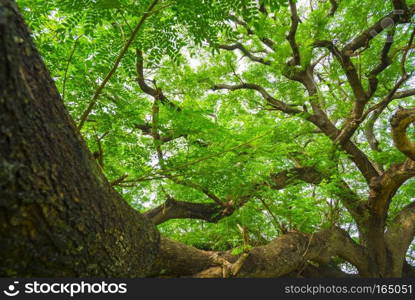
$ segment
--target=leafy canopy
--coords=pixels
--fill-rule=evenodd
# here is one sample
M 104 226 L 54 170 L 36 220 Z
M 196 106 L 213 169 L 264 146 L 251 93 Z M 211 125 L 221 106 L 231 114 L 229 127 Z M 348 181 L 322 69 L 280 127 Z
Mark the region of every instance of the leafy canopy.
M 364 177 L 346 154 L 306 119 L 316 100 L 336 126 L 341 127 L 351 115 L 353 91 L 340 64 L 327 50 L 314 47 L 315 40 L 330 40 L 341 46 L 392 10 L 390 1 L 362 0 L 341 1 L 335 15 L 330 15 L 330 1 L 296 1 L 300 20 L 296 35 L 301 61 L 300 65 L 292 66 L 286 63 L 294 56 L 288 37 L 292 22 L 288 2 L 281 0 L 164 0 L 158 2 L 149 15 L 95 104 L 82 129 L 82 133 L 109 181 L 117 181 L 114 186 L 132 206 L 143 212 L 162 204 L 169 198 L 194 203 L 215 203 L 213 198 L 236 207 L 233 214 L 214 223 L 191 219 L 173 219 L 158 226 L 160 231 L 179 240 L 207 249 L 240 249 L 244 242 L 239 227 L 247 228 L 252 245 L 265 243 L 286 230 L 310 232 L 332 224 L 340 225 L 355 236 L 356 226 L 341 202 L 339 183 L 345 182 L 358 197 L 366 198 L 368 192 Z M 111 68 L 140 18 L 153 2 L 145 0 L 52 0 L 48 1 L 18 0 L 19 4 L 32 31 L 37 45 L 52 74 L 74 120 L 79 121 L 98 87 Z M 374 131 L 381 151 L 373 151 L 365 134 L 366 120 L 351 138 L 368 157 L 384 169 L 405 157 L 393 146 L 388 119 L 400 103 L 408 106 L 415 105 L 415 97 L 400 100 L 394 100 L 375 122 Z M 390 91 L 401 76 L 401 62 L 412 31 L 410 26 L 403 25 L 395 29 L 391 65 L 378 76 L 378 87 L 369 104 L 374 105 Z M 376 36 L 364 50 L 351 58 L 366 89 L 369 85 L 368 72 L 379 64 L 379 55 L 391 28 Z M 276 187 L 272 174 L 309 166 L 321 173 L 321 179 L 314 183 L 293 179 L 281 189 Z M 318 100 L 313 99 L 299 82 L 289 78 L 290 73 L 311 63 L 316 63 L 318 92 Z M 237 85 L 244 83 L 260 85 L 270 96 L 303 113 L 289 115 L 276 109 L 256 89 L 213 89 L 218 84 Z M 157 101 L 139 87 L 137 71 L 137 49 L 141 50 L 144 63 L 144 82 L 154 90 L 162 91 L 166 99 Z M 409 202 L 415 191 L 414 181 L 409 181 L 396 194 L 392 203 L 390 217 Z M 414 57 L 410 55 L 405 61 L 406 73 L 414 72 Z M 404 89 L 412 84 L 409 79 L 400 88 Z

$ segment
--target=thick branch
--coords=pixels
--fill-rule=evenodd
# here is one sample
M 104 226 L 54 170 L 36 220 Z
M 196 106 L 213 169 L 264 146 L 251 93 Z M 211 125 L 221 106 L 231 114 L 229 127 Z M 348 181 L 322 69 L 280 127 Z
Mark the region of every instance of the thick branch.
M 194 203 L 174 200 L 174 199 L 169 197 L 164 204 L 163 204 L 144 213 L 145 216 L 151 219 L 153 223 L 157 225 L 172 219 L 183 219 L 187 218 L 192 219 L 199 219 L 214 223 L 218 221 L 225 216 L 231 214 L 232 212 L 225 209 L 221 206 L 215 203 Z
M 409 159 L 407 159 L 404 163 L 398 164 L 392 166 L 387 170 L 378 178 L 374 178 L 370 184 L 369 202 L 374 213 L 382 219 L 385 220 L 386 218 L 389 205 L 392 198 L 396 193 L 399 188 L 403 184 L 409 179 L 415 176 L 415 162 Z
M 409 125 L 415 121 L 415 108 L 409 109 L 400 108 L 393 116 L 390 121 L 392 129 L 392 137 L 396 147 L 409 158 L 406 161 L 400 164 L 394 165 L 385 172 L 382 176 L 377 178 L 372 181 L 370 186 L 371 188 L 369 197 L 369 201 L 374 211 L 382 220 L 386 219 L 387 211 L 391 200 L 400 186 L 408 179 L 415 176 L 415 144 L 411 142 L 407 135 L 406 131 Z
M 370 185 L 371 189 L 370 191 L 369 202 L 377 215 L 384 220 L 391 200 L 400 186 L 407 180 L 415 175 L 415 144 L 411 142 L 407 135 L 406 131 L 409 125 L 415 121 L 415 108 L 409 109 L 400 108 L 393 116 L 390 121 L 392 129 L 392 135 L 395 145 L 398 149 L 409 158 L 406 161 L 400 164 L 394 165 L 390 168 L 380 177 L 373 180 Z
M 339 143 L 342 149 L 350 155 L 350 158 L 356 165 L 368 182 L 370 182 L 371 178 L 378 176 L 379 172 L 365 154 L 347 137 L 349 132 L 348 125 L 350 121 L 344 126 L 343 130 L 339 131 L 336 127 L 330 120 L 327 114 L 320 106 L 318 89 L 313 77 L 313 72 L 309 67 L 304 70 L 296 73 L 293 79 L 302 83 L 308 91 L 310 98 L 310 103 L 313 109 L 314 114 L 306 117 L 306 120 L 310 121 L 335 143 Z M 355 121 L 351 123 L 355 126 Z M 334 45 L 332 49 L 335 49 Z
M 328 41 L 320 41 L 315 43 L 316 46 L 328 48 L 341 64 L 346 74 L 353 91 L 356 99 L 353 105 L 351 116 L 344 125 L 336 139 L 340 144 L 350 139 L 351 137 L 366 117 L 368 112 L 364 113 L 364 109 L 368 101 L 376 91 L 378 84 L 377 76 L 387 68 L 393 62 L 388 54 L 392 46 L 395 30 L 391 30 L 387 35 L 384 46 L 381 53 L 380 63 L 368 74 L 369 88 L 367 93 L 364 91 L 362 83 L 354 66 L 346 50 L 340 51 L 336 48 L 332 42 Z M 402 77 L 388 95 L 376 106 L 383 106 L 378 108 L 376 113 L 372 114 L 372 119 L 369 123 L 366 129 L 366 134 L 372 149 L 379 151 L 376 139 L 373 133 L 373 125 L 377 118 L 383 110 L 393 99 L 396 91 L 410 77 L 406 73 L 404 65 L 406 59 L 406 55 L 414 38 L 415 30 L 411 36 L 401 62 Z M 394 25 L 393 21 L 390 22 Z
M 241 197 L 236 200 L 225 202 L 202 187 L 190 182 L 185 182 L 177 181 L 173 178 L 167 177 L 177 183 L 188 186 L 200 191 L 212 199 L 216 203 L 195 203 L 179 201 L 169 198 L 161 205 L 146 212 L 145 215 L 151 219 L 157 225 L 172 219 L 180 219 L 187 218 L 204 220 L 210 222 L 216 222 L 223 218 L 231 215 L 253 197 L 254 192 L 266 185 L 270 185 L 271 189 L 280 190 L 299 181 L 317 185 L 326 177 L 314 168 L 310 167 L 302 167 L 283 171 L 276 173 L 270 175 L 270 182 L 261 183 L 254 186 L 252 193 Z M 342 203 L 359 225 L 362 216 L 361 205 L 361 199 L 343 180 L 336 181 L 337 190 L 334 195 L 339 198 Z
M 334 45 L 332 41 L 324 40 L 322 41 L 316 41 L 314 44 L 315 47 L 323 47 L 328 49 L 338 61 L 342 67 L 346 75 L 353 92 L 356 99 L 356 102 L 361 103 L 365 103 L 368 98 L 362 84 L 356 68 L 348 55 L 345 55 L 343 51 L 341 51 Z M 355 107 L 354 110 L 358 111 Z
M 164 204 L 161 205 L 146 212 L 145 215 L 153 221 L 157 225 L 172 219 L 184 219 L 182 218 L 199 219 L 211 222 L 216 222 L 225 217 L 232 215 L 234 211 L 243 206 L 250 199 L 252 195 L 246 195 L 238 199 L 238 201 L 223 202 L 219 198 L 202 187 L 190 182 L 182 182 L 173 178 L 167 177 L 175 182 L 181 184 L 194 188 L 200 191 L 212 199 L 216 203 L 195 203 L 179 201 L 173 199 L 169 197 Z M 297 180 L 302 180 L 317 184 L 322 181 L 321 179 L 317 181 L 310 179 L 314 176 L 322 177 L 318 175 L 309 174 L 310 172 L 303 173 L 299 168 L 295 170 L 287 171 L 282 171 L 275 174 L 271 174 L 272 188 L 277 190 L 282 189 L 291 184 Z M 255 185 L 254 191 L 262 187 L 266 183 Z
M 331 257 L 338 256 L 355 265 L 362 275 L 367 274 L 368 260 L 365 251 L 351 239 L 346 232 L 338 228 L 332 228 L 309 235 L 297 232 L 291 232 L 277 238 L 267 245 L 256 247 L 250 250 L 236 277 L 262 277 L 267 278 L 284 276 L 300 268 L 309 261 L 326 264 L 330 261 Z M 204 251 L 169 240 L 163 238 L 161 243 L 160 254 L 155 274 L 161 269 L 166 270 L 166 275 L 204 277 L 223 278 L 225 264 L 218 264 L 218 261 L 226 260 L 231 265 L 235 264 L 239 258 L 226 253 Z
M 415 109 L 406 109 L 400 108 L 391 119 L 392 135 L 394 142 L 397 148 L 409 158 L 403 163 L 394 165 L 390 168 L 381 176 L 373 180 L 370 185 L 370 189 L 369 202 L 374 213 L 383 221 L 386 219 L 388 208 L 391 200 L 400 186 L 407 180 L 415 176 L 415 145 L 409 139 L 406 133 L 407 128 L 411 123 L 415 121 Z
M 318 171 L 312 167 L 304 167 L 302 168 L 295 168 L 288 170 L 283 171 L 275 174 L 271 174 L 271 181 L 272 179 L 271 187 L 278 190 L 283 188 L 292 183 L 299 180 L 312 184 L 319 184 L 323 180 L 324 176 Z
M 165 237 L 161 237 L 160 242 L 160 249 L 159 254 L 153 267 L 152 275 L 157 277 L 164 276 L 172 277 L 189 276 L 210 267 L 212 263 L 210 256 L 214 253 L 213 252 L 200 250 L 196 248 L 178 242 Z
M 349 56 L 346 55 L 337 49 L 337 47 L 330 41 L 318 41 L 313 44 L 317 47 L 325 47 L 334 55 L 341 65 L 344 71 L 354 94 L 355 98 L 352 109 L 350 118 L 346 122 L 343 127 L 339 132 L 336 138 L 336 142 L 343 146 L 343 145 L 349 141 L 351 137 L 357 129 L 359 127 L 364 110 L 366 104 L 369 98 L 364 89 L 361 81 L 357 71 Z

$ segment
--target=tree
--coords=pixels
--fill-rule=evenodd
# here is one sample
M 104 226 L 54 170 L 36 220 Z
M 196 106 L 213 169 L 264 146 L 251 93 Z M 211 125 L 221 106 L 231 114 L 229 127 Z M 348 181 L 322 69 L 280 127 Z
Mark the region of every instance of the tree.
M 412 276 L 411 244 L 415 234 L 415 213 L 413 201 L 415 166 L 415 146 L 410 140 L 415 114 L 412 89 L 415 3 L 403 0 L 379 1 L 204 1 L 142 1 L 135 4 L 129 1 L 51 1 L 41 4 L 20 1 L 25 17 L 34 31 L 35 41 L 59 87 L 66 106 L 77 123 L 68 116 L 53 81 L 45 68 L 13 3 L 8 0 L 1 0 L 1 32 L 0 65 L 1 171 L 2 202 L 1 209 L 1 256 L 8 258 L 1 264 L 1 273 L 7 275 L 187 276 L 208 277 L 351 276 L 343 271 L 354 267 L 356 275 L 364 277 L 391 277 Z

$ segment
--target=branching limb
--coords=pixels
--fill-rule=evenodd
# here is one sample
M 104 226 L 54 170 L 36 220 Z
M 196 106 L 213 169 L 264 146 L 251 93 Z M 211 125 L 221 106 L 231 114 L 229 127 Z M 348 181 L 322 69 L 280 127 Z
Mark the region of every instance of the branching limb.
M 355 96 L 356 102 L 363 103 L 367 102 L 367 95 L 364 89 L 357 71 L 349 56 L 346 55 L 336 47 L 332 41 L 324 40 L 314 42 L 314 46 L 317 47 L 327 48 L 339 62 L 347 77 L 349 83 Z
M 374 133 L 374 125 L 377 120 L 386 107 L 387 107 L 392 100 L 404 98 L 415 94 L 415 89 L 397 92 L 404 83 L 412 77 L 412 74 L 408 74 L 405 67 L 407 56 L 412 46 L 415 35 L 415 28 L 411 35 L 407 46 L 404 50 L 401 60 L 401 77 L 392 89 L 382 101 L 370 109 L 362 116 L 361 121 L 363 121 L 369 113 L 373 111 L 370 118 L 367 123 L 365 129 L 365 133 L 372 151 L 380 151 L 377 140 Z M 369 85 L 371 90 L 370 93 L 373 94 L 376 89 L 378 81 L 375 76 L 384 70 L 387 66 L 391 64 L 391 59 L 387 57 L 390 47 L 387 39 L 383 50 L 381 64 L 371 73 L 373 77 L 369 76 Z
M 177 183 L 193 188 L 203 193 L 216 203 L 194 203 L 178 201 L 169 197 L 165 203 L 144 213 L 149 217 L 157 224 L 162 223 L 171 219 L 182 218 L 201 219 L 210 222 L 215 222 L 223 218 L 231 215 L 238 209 L 243 206 L 254 196 L 255 192 L 265 186 L 270 186 L 271 189 L 280 190 L 299 182 L 305 182 L 317 185 L 326 177 L 311 166 L 286 170 L 276 173 L 270 175 L 270 180 L 262 183 L 256 184 L 251 192 L 236 199 L 229 196 L 223 198 L 231 200 L 225 202 L 205 188 L 191 182 L 182 181 L 169 176 L 165 177 Z M 356 220 L 359 225 L 363 213 L 361 206 L 362 202 L 358 195 L 343 181 L 335 181 L 337 189 L 334 195 L 339 198 L 345 207 Z
M 289 114 L 297 114 L 302 112 L 302 111 L 292 107 L 281 101 L 276 99 L 269 94 L 262 86 L 256 84 L 248 83 L 241 83 L 243 84 L 235 85 L 219 84 L 212 87 L 213 90 L 219 90 L 223 89 L 232 91 L 239 90 L 243 89 L 254 90 L 260 93 L 262 96 L 267 102 L 270 105 L 276 109 L 286 113 Z
M 298 45 L 296 41 L 296 35 L 298 27 L 300 21 L 297 10 L 296 1 L 292 0 L 289 0 L 289 4 L 291 13 L 291 25 L 290 30 L 287 36 L 287 39 L 289 43 L 293 53 L 293 57 L 291 63 L 290 61 L 290 65 L 299 65 L 301 64 L 301 60 L 300 53 Z
M 260 57 L 254 55 L 240 43 L 234 43 L 236 44 L 228 45 L 219 45 L 218 48 L 221 49 L 232 51 L 237 49 L 241 51 L 244 55 L 244 56 L 248 57 L 251 61 L 257 62 L 266 65 L 271 65 L 271 62 Z
M 356 37 L 345 46 L 342 51 L 345 55 L 352 56 L 356 50 L 360 48 L 368 45 L 370 41 L 386 29 L 391 26 L 402 23 L 406 23 L 410 21 L 410 17 L 415 13 L 415 5 L 412 5 L 408 8 L 405 3 L 405 1 L 397 0 L 393 1 L 395 7 L 394 11 L 385 16 Z
M 190 202 L 178 201 L 170 197 L 163 204 L 148 211 L 143 214 L 152 220 L 154 224 L 158 225 L 172 219 L 197 219 L 204 220 L 210 222 L 217 222 L 226 215 L 223 214 L 224 210 L 223 206 L 213 203 L 196 203 Z
M 181 111 L 181 108 L 179 107 L 168 99 L 163 93 L 161 89 L 152 87 L 147 84 L 146 79 L 144 75 L 144 60 L 142 52 L 140 49 L 136 49 L 136 59 L 137 59 L 136 63 L 137 81 L 142 91 L 147 94 L 158 100 L 162 103 L 168 106 L 177 111 Z
M 383 223 L 386 219 L 388 210 L 391 201 L 393 197 L 396 193 L 399 188 L 409 179 L 415 176 L 415 162 L 409 159 L 408 158 L 405 162 L 398 164 L 393 165 L 387 170 L 378 178 L 374 178 L 370 184 L 369 201 L 369 205 L 373 214 L 379 218 Z
M 314 44 L 318 47 L 326 47 L 337 58 L 346 74 L 350 85 L 354 93 L 355 99 L 350 117 L 341 130 L 337 138 L 337 142 L 342 143 L 350 139 L 365 117 L 364 109 L 371 96 L 375 93 L 378 83 L 377 75 L 386 69 L 392 62 L 388 55 L 393 43 L 394 29 L 388 33 L 381 55 L 381 61 L 379 65 L 369 73 L 368 77 L 369 81 L 369 90 L 366 94 L 355 67 L 351 61 L 350 56 L 354 55 L 354 51 L 370 41 L 370 40 L 379 33 L 372 28 L 358 36 L 348 44 L 341 51 L 335 47 L 333 43 L 329 41 L 319 41 Z M 402 20 L 399 15 L 396 11 L 391 14 L 395 19 L 388 16 L 378 22 L 376 26 L 380 26 L 382 31 L 386 27 L 392 26 Z M 374 139 L 369 127 L 368 133 L 371 141 Z M 376 149 L 375 143 L 372 143 L 372 148 Z M 412 44 L 413 35 L 409 43 Z M 386 21 L 391 22 L 386 25 Z

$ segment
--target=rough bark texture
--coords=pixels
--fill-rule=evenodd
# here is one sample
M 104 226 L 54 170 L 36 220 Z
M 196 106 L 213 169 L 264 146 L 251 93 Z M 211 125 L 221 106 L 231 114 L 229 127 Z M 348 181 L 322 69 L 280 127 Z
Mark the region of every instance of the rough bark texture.
M 362 275 L 367 275 L 368 265 L 368 259 L 364 249 L 353 241 L 346 232 L 338 228 L 330 228 L 310 235 L 297 232 L 291 232 L 275 239 L 267 245 L 255 247 L 245 254 L 245 258 L 239 267 L 237 274 L 231 275 L 229 271 L 240 261 L 240 256 L 234 256 L 227 252 L 221 252 L 205 251 L 181 244 L 170 239 L 162 238 L 159 257 L 153 269 L 154 274 L 162 274 L 166 276 L 188 276 L 202 278 L 241 277 L 260 277 L 265 278 L 287 276 L 292 276 L 294 271 L 302 272 L 307 270 L 306 274 L 316 273 L 316 269 L 308 265 L 309 260 L 319 265 L 327 271 L 327 266 L 332 256 L 338 256 L 352 262 L 360 270 Z M 338 269 L 335 276 L 340 276 Z M 332 272 L 336 271 L 331 267 Z M 340 275 L 347 276 L 345 273 Z
M 32 42 L 24 22 L 13 2 L 9 0 L 0 0 L 0 246 L 0 276 L 109 276 L 124 277 L 145 276 L 157 255 L 159 236 L 153 224 L 129 206 L 111 187 L 92 158 L 73 122 L 66 111 L 55 86 Z

